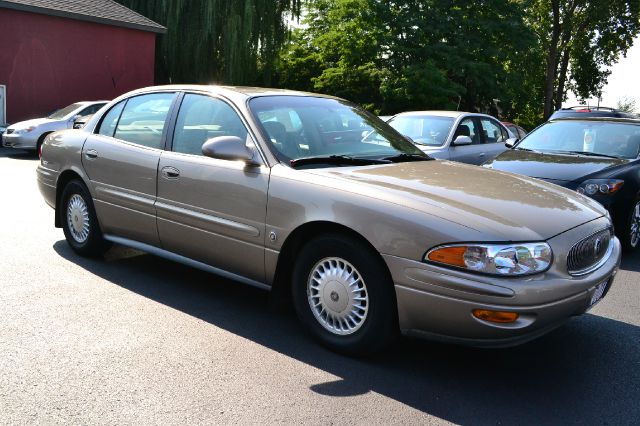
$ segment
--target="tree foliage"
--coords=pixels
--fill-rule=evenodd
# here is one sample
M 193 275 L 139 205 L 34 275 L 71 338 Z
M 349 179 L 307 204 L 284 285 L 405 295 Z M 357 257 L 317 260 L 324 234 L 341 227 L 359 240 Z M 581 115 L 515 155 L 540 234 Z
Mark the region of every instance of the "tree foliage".
M 278 67 L 279 82 L 283 86 L 334 94 L 361 103 L 376 112 L 388 114 L 413 109 L 463 109 L 475 111 L 512 114 L 516 111 L 527 111 L 533 88 L 527 75 L 536 68 L 540 58 L 529 48 L 535 42 L 534 33 L 525 25 L 522 7 L 510 0 L 494 0 L 487 2 L 464 0 L 383 1 L 375 0 L 314 0 L 308 2 L 303 29 L 296 31 L 282 55 Z
M 616 109 L 627 113 L 634 114 L 638 114 L 638 105 L 637 100 L 632 98 L 626 97 L 621 97 L 617 102 Z
M 247 0 L 118 0 L 123 4 L 166 26 L 168 33 L 159 37 L 157 52 L 157 82 L 162 83 L 213 83 L 267 85 L 332 94 L 360 103 L 375 113 L 388 114 L 409 110 L 430 109 L 455 109 L 492 113 L 509 119 L 529 128 L 538 124 L 563 102 L 570 88 L 582 99 L 598 94 L 609 76 L 609 67 L 626 53 L 640 29 L 640 0 Z M 291 30 L 287 19 L 299 15 L 304 9 L 302 27 Z
M 273 63 L 281 46 L 287 39 L 287 16 L 299 14 L 301 0 L 117 0 L 122 4 L 163 25 L 168 28 L 167 34 L 159 36 L 156 58 L 156 78 L 159 83 L 206 83 L 217 82 L 231 84 L 270 84 L 273 67 Z
M 608 67 L 617 61 L 631 46 L 640 29 L 640 0 L 533 0 L 525 6 L 530 26 L 535 31 L 546 56 L 546 64 L 544 98 L 544 117 L 548 118 L 555 109 L 560 108 L 566 96 L 567 89 L 572 89 L 579 98 L 585 99 L 595 95 L 599 95 L 610 74 Z

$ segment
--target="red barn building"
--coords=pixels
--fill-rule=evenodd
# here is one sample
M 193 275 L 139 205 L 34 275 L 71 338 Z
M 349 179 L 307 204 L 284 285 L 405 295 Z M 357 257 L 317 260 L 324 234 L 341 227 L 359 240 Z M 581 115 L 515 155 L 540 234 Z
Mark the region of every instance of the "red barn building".
M 6 122 L 10 123 L 43 116 L 54 110 L 78 101 L 112 99 L 125 92 L 154 84 L 155 45 L 157 34 L 166 32 L 166 28 L 111 0 L 0 0 L 0 123 Z

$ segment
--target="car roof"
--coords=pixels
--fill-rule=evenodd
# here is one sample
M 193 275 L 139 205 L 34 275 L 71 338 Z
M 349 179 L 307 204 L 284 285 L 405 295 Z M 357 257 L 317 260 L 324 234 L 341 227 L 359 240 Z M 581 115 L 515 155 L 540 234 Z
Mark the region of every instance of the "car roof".
M 331 96 L 314 93 L 284 89 L 254 87 L 246 86 L 207 85 L 164 85 L 162 86 L 153 86 L 140 89 L 133 92 L 129 92 L 127 96 L 137 93 L 144 93 L 158 91 L 176 90 L 177 91 L 192 91 L 207 92 L 213 94 L 241 94 L 247 97 L 268 96 L 280 95 L 299 96 L 305 96 L 322 97 L 334 99 L 339 99 Z
M 423 111 L 410 111 L 397 114 L 396 116 L 435 116 L 446 117 L 457 118 L 468 115 L 489 117 L 490 118 L 496 118 L 486 114 L 461 111 L 432 110 L 425 110 Z
M 633 114 L 618 110 L 606 107 L 590 108 L 584 107 L 581 109 L 575 107 L 573 108 L 564 108 L 556 111 L 551 115 L 551 119 L 562 117 L 610 117 L 633 118 Z
M 559 117 L 548 120 L 550 122 L 567 121 L 584 121 L 603 122 L 607 122 L 629 124 L 640 125 L 640 118 L 633 118 L 611 117 L 604 117 L 582 116 L 572 116 L 568 117 Z
M 76 103 L 80 104 L 87 105 L 103 103 L 108 103 L 111 101 L 107 100 L 100 100 L 98 101 L 81 101 Z

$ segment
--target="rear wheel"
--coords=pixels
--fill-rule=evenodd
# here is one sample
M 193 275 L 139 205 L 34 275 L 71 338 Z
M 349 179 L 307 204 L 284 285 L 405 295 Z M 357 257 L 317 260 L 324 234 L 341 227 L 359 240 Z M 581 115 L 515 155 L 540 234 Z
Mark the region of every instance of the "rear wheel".
M 624 249 L 628 251 L 636 250 L 640 245 L 640 200 L 636 200 L 627 214 L 627 216 L 622 228 L 619 233 Z
M 377 254 L 364 244 L 355 239 L 336 234 L 316 238 L 305 245 L 299 255 L 293 271 L 292 292 L 296 311 L 301 321 L 316 339 L 326 346 L 336 351 L 352 355 L 359 355 L 373 353 L 385 348 L 396 336 L 398 328 L 394 288 L 388 272 Z
M 92 257 L 100 255 L 108 248 L 108 244 L 103 238 L 89 192 L 83 183 L 77 180 L 71 180 L 65 187 L 62 194 L 61 207 L 62 227 L 67 241 L 74 251 L 83 256 Z

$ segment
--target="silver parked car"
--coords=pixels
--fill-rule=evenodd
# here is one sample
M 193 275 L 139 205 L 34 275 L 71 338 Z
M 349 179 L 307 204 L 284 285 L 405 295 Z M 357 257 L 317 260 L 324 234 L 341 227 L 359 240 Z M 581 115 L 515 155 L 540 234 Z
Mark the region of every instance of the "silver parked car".
M 45 137 L 53 132 L 64 129 L 73 128 L 75 120 L 93 114 L 109 102 L 107 101 L 95 101 L 93 102 L 81 102 L 75 103 L 54 112 L 46 118 L 33 119 L 16 123 L 8 127 L 2 137 L 2 143 L 4 147 L 32 150 L 36 151 L 40 157 L 40 148 Z
M 398 114 L 387 121 L 392 127 L 402 134 L 408 137 L 423 151 L 431 157 L 479 165 L 495 157 L 507 149 L 505 145 L 509 139 L 514 143 L 518 139 L 509 130 L 496 119 L 489 115 L 472 113 L 448 111 L 417 111 Z
M 123 244 L 281 294 L 289 293 L 300 320 L 319 341 L 336 350 L 353 354 L 377 351 L 391 342 L 398 332 L 478 346 L 513 345 L 535 338 L 564 323 L 569 317 L 586 312 L 606 294 L 618 269 L 621 249 L 606 211 L 599 203 L 572 191 L 534 179 L 472 166 L 432 160 L 380 119 L 343 100 L 319 95 L 266 89 L 205 86 L 166 86 L 139 90 L 116 99 L 80 129 L 54 133 L 46 139 L 37 173 L 39 188 L 47 203 L 55 209 L 55 225 L 62 228 L 68 243 L 79 255 L 100 255 L 110 243 Z

